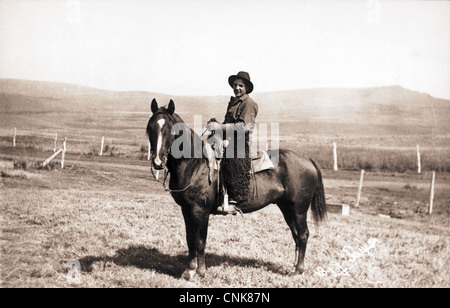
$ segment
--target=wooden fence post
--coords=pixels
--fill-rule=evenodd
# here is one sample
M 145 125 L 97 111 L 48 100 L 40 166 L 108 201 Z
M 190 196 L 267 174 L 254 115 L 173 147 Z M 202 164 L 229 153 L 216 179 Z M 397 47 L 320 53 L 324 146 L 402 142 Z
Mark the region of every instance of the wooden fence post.
M 342 204 L 342 215 L 345 216 L 349 216 L 349 214 L 350 208 L 348 204 Z
M 54 145 L 54 150 L 52 151 L 56 152 L 57 141 L 57 137 L 58 135 L 56 132 L 55 136 Z
M 61 152 L 63 151 L 63 148 L 62 148 L 56 152 L 50 157 L 45 161 L 43 162 L 42 167 L 44 167 L 52 160 Z
M 364 170 L 361 170 L 361 174 L 360 179 L 358 191 L 356 204 L 355 207 L 359 207 L 360 200 L 361 196 L 361 192 L 363 184 L 364 172 Z
M 333 142 L 333 151 L 334 161 L 334 165 L 333 170 L 336 171 L 338 170 L 337 161 L 337 153 L 336 142 Z
M 16 126 L 14 129 L 13 145 L 13 147 L 16 147 Z
M 67 137 L 64 138 L 64 139 L 62 151 L 61 166 L 62 170 L 64 168 L 64 164 L 66 149 L 66 145 Z
M 103 154 L 104 142 L 104 136 L 103 136 L 101 141 L 101 145 L 100 156 L 104 155 Z
M 432 214 L 433 207 L 434 195 L 435 178 L 435 171 L 433 171 L 432 176 L 431 186 L 430 193 L 430 199 L 429 210 L 429 214 Z
M 418 144 L 417 145 L 417 158 L 418 172 L 420 175 L 421 171 L 421 165 L 420 152 L 420 148 Z

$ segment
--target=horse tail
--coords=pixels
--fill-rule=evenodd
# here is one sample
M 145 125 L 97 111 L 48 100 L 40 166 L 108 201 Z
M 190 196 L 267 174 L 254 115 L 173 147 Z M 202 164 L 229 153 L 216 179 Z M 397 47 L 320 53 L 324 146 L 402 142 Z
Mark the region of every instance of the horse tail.
M 315 162 L 311 159 L 310 160 L 314 166 L 317 172 L 318 178 L 318 182 L 314 192 L 314 195 L 312 199 L 311 208 L 313 215 L 315 223 L 317 224 L 321 221 L 326 218 L 327 214 L 327 208 L 325 200 L 325 195 L 321 172 L 319 168 Z

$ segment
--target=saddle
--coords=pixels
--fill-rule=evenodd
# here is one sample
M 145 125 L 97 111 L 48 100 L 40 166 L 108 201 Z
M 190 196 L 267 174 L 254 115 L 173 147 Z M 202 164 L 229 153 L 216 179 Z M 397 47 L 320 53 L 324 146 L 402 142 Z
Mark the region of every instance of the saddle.
M 254 158 L 252 158 L 252 168 L 251 173 L 253 174 L 261 172 L 267 170 L 274 169 L 274 165 L 269 155 L 268 151 L 258 151 L 258 156 Z M 218 161 L 217 161 L 214 156 L 214 168 L 215 170 L 219 170 L 219 165 Z
M 252 166 L 251 173 L 254 174 L 267 170 L 274 169 L 274 165 L 269 155 L 268 151 L 258 151 L 256 156 L 252 158 L 251 163 L 252 161 Z M 223 145 L 224 142 L 222 140 L 222 145 L 215 149 L 213 149 L 209 143 L 205 143 L 205 148 L 208 160 L 209 174 L 209 180 L 211 181 L 214 170 L 219 171 L 220 167 L 220 159 L 217 159 L 217 157 L 220 157 L 218 151 L 223 151 L 224 147 L 225 149 L 227 145 Z
M 206 138 L 212 135 L 206 130 L 202 137 L 203 142 L 204 140 L 204 152 L 208 160 L 209 171 L 208 176 L 209 183 L 211 184 L 213 180 L 214 170 L 221 172 L 221 159 L 228 144 L 228 140 L 224 140 L 214 134 L 212 144 L 206 142 Z M 267 151 L 258 151 L 256 155 L 252 155 L 250 174 L 254 175 L 254 174 L 275 168 L 274 164 L 271 159 Z M 238 212 L 242 213 L 239 207 L 234 200 L 234 204 L 230 199 L 230 204 L 228 201 L 227 189 L 225 188 L 223 204 L 216 209 L 216 214 L 221 214 L 225 215 L 230 214 L 234 215 Z M 218 190 L 220 190 L 220 185 L 222 181 L 221 179 L 218 183 Z
M 258 155 L 256 158 L 252 158 L 252 173 L 256 173 L 274 168 L 274 165 L 267 151 L 258 151 Z
M 261 172 L 267 170 L 274 169 L 274 165 L 269 155 L 268 151 L 258 151 L 257 157 L 252 158 L 252 168 L 251 173 L 253 174 Z M 207 157 L 209 162 L 208 165 L 210 169 L 210 173 L 213 170 L 219 170 L 219 165 L 221 161 L 216 158 L 215 151 L 210 146 L 206 145 L 208 154 Z

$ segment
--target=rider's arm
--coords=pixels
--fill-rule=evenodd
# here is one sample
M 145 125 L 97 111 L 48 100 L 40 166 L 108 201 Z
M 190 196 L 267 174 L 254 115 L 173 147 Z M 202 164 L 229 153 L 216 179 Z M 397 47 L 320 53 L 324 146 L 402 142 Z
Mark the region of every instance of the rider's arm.
M 245 123 L 242 121 L 240 121 L 236 123 L 229 123 L 221 124 L 221 129 L 225 132 L 231 131 L 244 132 L 246 131 Z
M 246 101 L 240 114 L 235 123 L 223 123 L 221 126 L 222 130 L 226 131 L 233 130 L 240 132 L 248 132 L 249 130 L 253 130 L 254 125 L 258 111 L 258 105 L 254 101 L 249 98 Z

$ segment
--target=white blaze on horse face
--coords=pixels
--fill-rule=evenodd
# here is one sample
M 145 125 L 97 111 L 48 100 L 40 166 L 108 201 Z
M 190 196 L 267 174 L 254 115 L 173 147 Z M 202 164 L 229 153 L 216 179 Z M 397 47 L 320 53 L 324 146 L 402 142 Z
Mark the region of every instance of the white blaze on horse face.
M 158 136 L 156 153 L 155 162 L 156 165 L 159 166 L 163 163 L 162 162 L 160 158 L 160 152 L 162 145 L 162 130 L 163 126 L 165 123 L 165 119 L 161 119 L 156 122 L 158 123 L 160 127 L 160 131 Z

